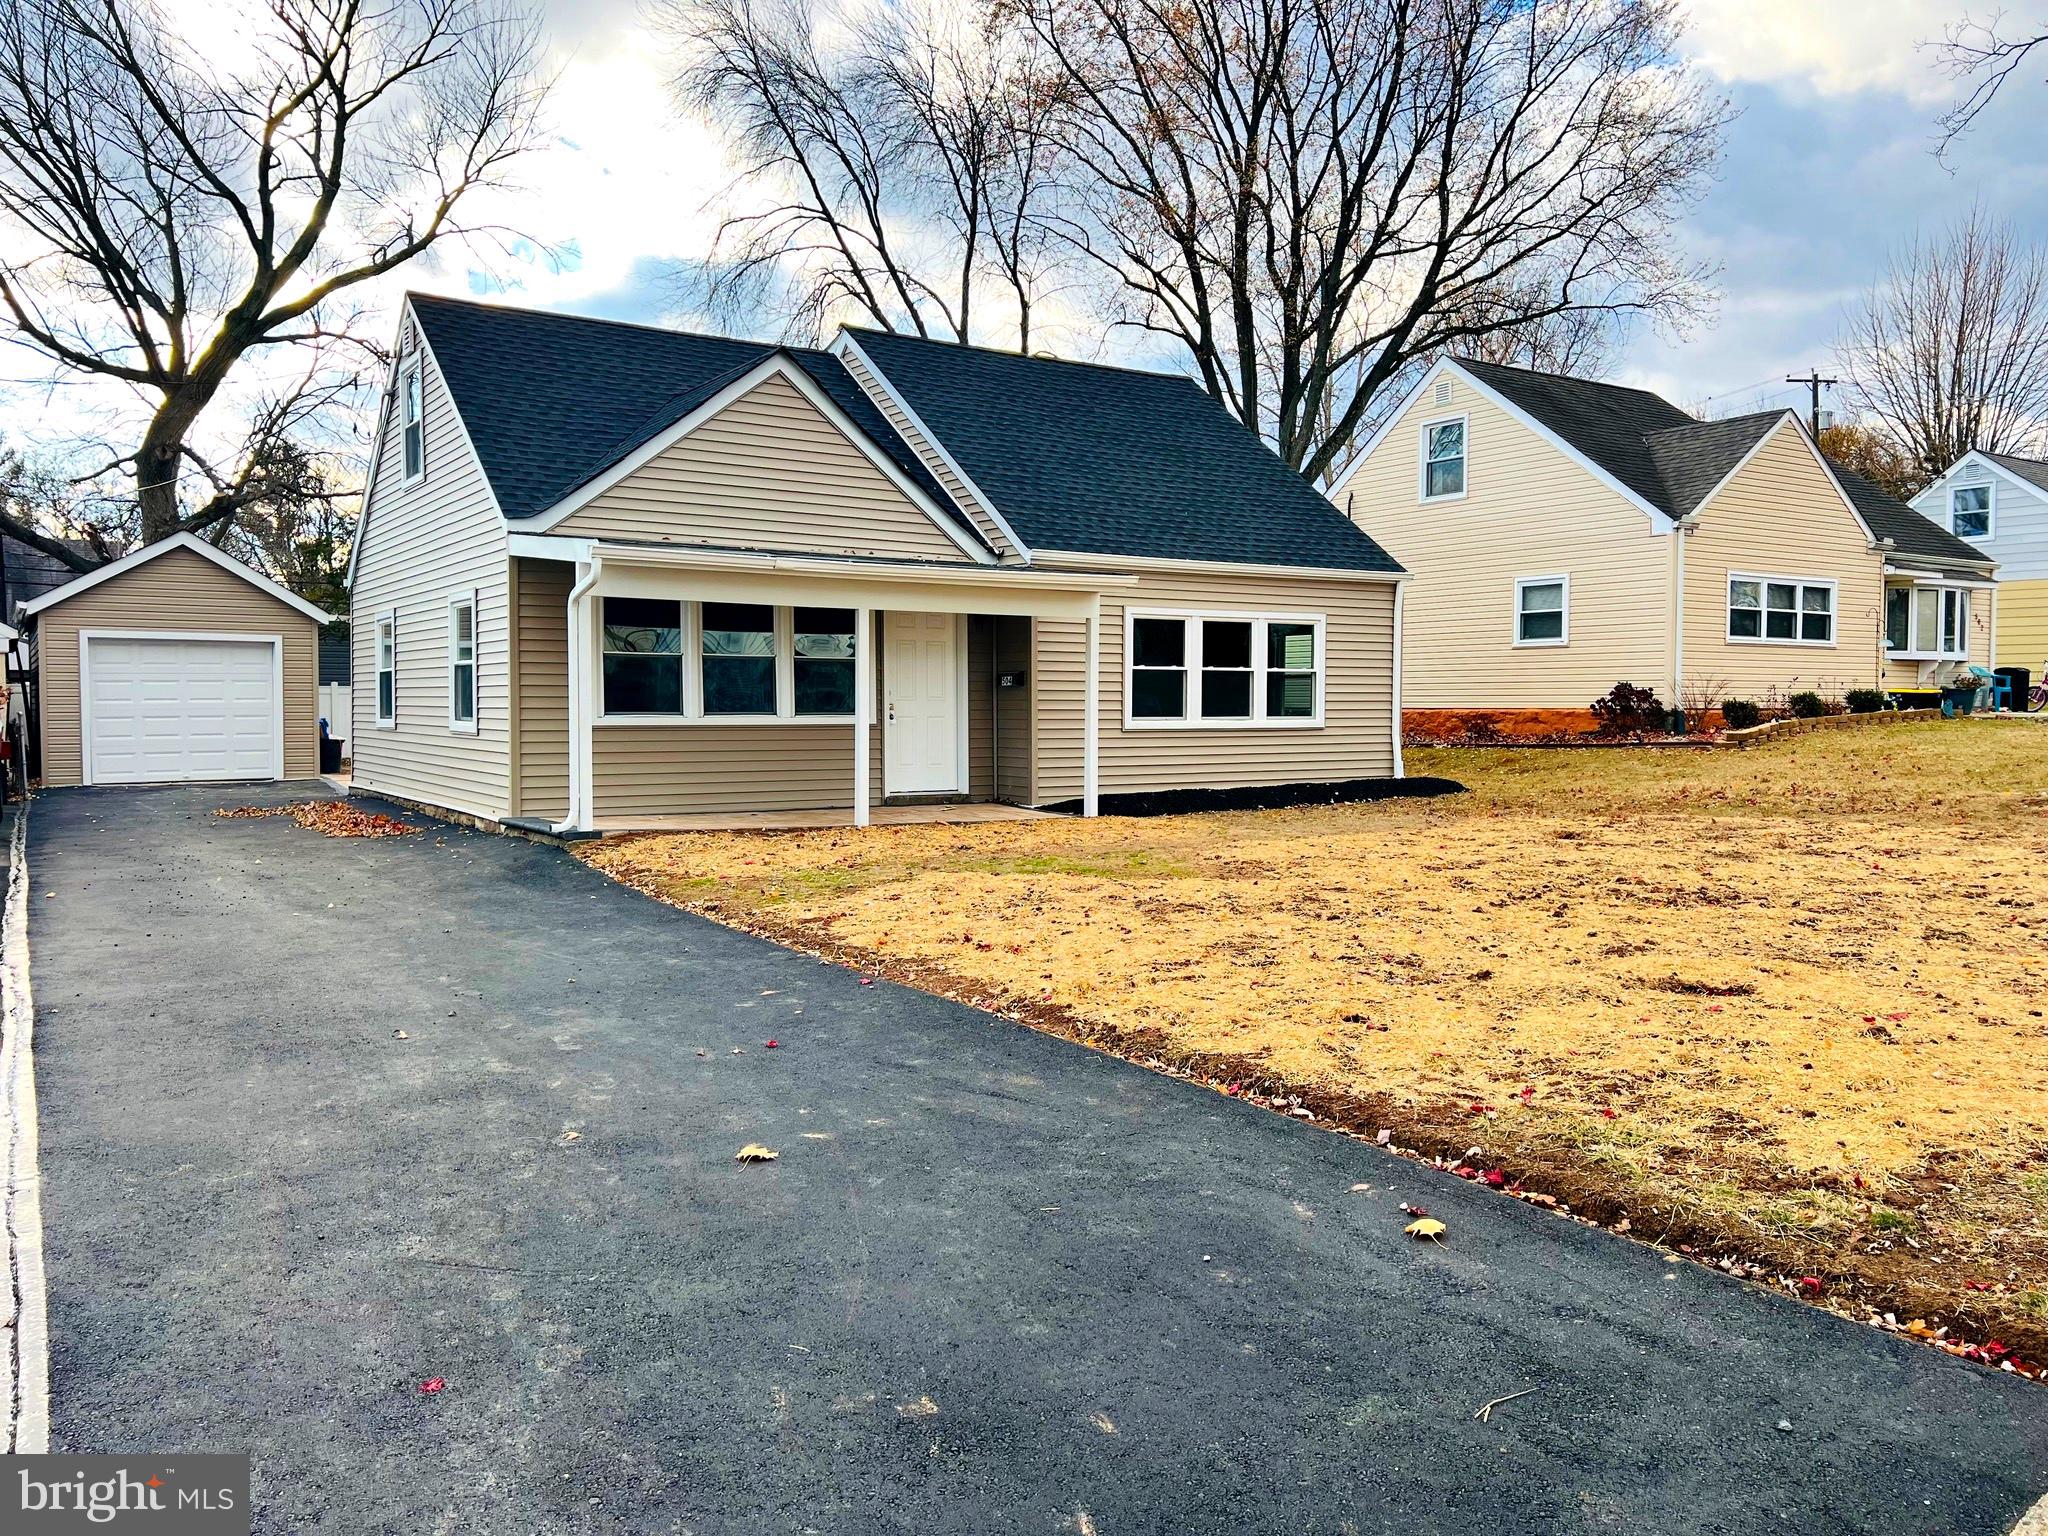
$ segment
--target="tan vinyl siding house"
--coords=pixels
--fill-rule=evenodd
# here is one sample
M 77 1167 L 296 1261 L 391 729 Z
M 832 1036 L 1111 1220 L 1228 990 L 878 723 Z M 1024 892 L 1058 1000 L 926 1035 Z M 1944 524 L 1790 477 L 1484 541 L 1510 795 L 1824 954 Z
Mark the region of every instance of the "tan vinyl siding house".
M 1804 689 L 1837 698 L 1850 689 L 1913 684 L 1979 657 L 1979 633 L 1934 655 L 1898 649 L 1886 626 L 1906 587 L 1958 593 L 1975 586 L 1974 618 L 1987 615 L 1991 568 L 1977 552 L 1823 456 L 1797 415 L 1786 410 L 1703 423 L 1649 392 L 1501 365 L 1447 359 L 1434 366 L 1339 479 L 1332 499 L 1414 574 L 1403 646 L 1402 703 L 1408 729 L 1431 735 L 1485 729 L 1542 734 L 1591 728 L 1593 702 L 1624 681 L 1696 714 L 1732 697 L 1773 705 Z
M 317 679 L 318 610 L 187 534 L 143 549 L 22 607 L 35 658 L 42 783 L 47 787 L 84 784 L 313 777 L 318 770 Z
M 1406 404 L 1380 442 L 1341 482 L 1332 500 L 1414 572 L 1417 583 L 1404 629 L 1403 707 L 1407 711 L 1548 710 L 1585 705 L 1623 678 L 1654 686 L 1670 676 L 1673 662 L 1669 625 L 1656 619 L 1672 602 L 1672 539 L 1644 509 L 1462 376 L 1450 371 Z M 1554 648 L 1515 645 L 1514 616 L 1517 581 L 1553 575 L 1569 576 L 1569 644 Z M 1460 417 L 1469 421 L 1467 487 L 1461 498 L 1423 500 L 1419 495 L 1423 425 Z
M 865 335 L 827 353 L 417 297 L 409 301 L 353 571 L 356 788 L 534 829 L 586 832 L 678 823 L 677 818 L 839 810 L 859 825 L 888 803 L 985 801 L 1095 809 L 1118 796 L 1370 783 L 1399 776 L 1394 654 L 1399 567 L 1185 380 Z M 1135 615 L 1191 650 L 1171 721 L 1159 696 L 1128 706 L 1126 628 Z M 450 603 L 474 602 L 474 720 L 458 722 Z

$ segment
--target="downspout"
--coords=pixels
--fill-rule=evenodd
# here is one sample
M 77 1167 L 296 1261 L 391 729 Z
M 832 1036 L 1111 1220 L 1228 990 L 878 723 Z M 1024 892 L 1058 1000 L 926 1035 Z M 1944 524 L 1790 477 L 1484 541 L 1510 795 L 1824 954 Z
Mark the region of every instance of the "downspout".
M 1672 704 L 1674 710 L 1682 710 L 1684 667 L 1685 593 L 1686 572 L 1685 553 L 1687 539 L 1698 526 L 1697 512 L 1674 520 L 1675 556 L 1675 618 L 1673 634 L 1673 662 L 1674 666 Z
M 593 547 L 587 561 L 580 563 L 578 578 L 568 594 L 566 610 L 568 662 L 568 691 L 569 777 L 566 816 L 550 830 L 560 834 L 580 829 L 591 798 L 585 767 L 584 740 L 589 730 L 588 720 L 590 680 L 587 606 L 590 594 L 602 574 L 602 558 Z

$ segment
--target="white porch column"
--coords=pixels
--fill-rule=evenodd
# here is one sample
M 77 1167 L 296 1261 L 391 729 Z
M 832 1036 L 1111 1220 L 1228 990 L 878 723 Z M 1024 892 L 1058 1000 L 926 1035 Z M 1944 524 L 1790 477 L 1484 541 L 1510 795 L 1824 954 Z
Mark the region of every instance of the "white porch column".
M 1086 673 L 1084 695 L 1083 774 L 1082 813 L 1086 818 L 1098 815 L 1100 652 L 1100 596 L 1093 601 L 1086 623 Z
M 873 609 L 860 607 L 855 610 L 855 657 L 854 780 L 853 814 L 855 827 L 866 827 L 871 823 L 870 741 L 874 707 L 874 659 L 872 653 Z
M 602 571 L 601 562 L 594 553 L 589 560 L 578 563 L 576 579 L 567 598 L 566 613 L 568 708 L 568 789 L 566 815 L 554 827 L 554 831 L 592 830 L 593 796 L 591 791 L 593 720 L 598 707 L 595 697 L 593 605 L 590 595 Z

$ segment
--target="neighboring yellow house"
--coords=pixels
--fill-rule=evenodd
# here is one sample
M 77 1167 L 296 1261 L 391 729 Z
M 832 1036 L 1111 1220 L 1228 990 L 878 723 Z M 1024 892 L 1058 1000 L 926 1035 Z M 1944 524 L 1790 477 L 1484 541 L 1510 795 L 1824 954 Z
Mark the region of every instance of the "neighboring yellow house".
M 2027 667 L 2038 680 L 2048 668 L 2048 460 L 1982 452 L 1968 453 L 1913 500 L 1915 508 L 1999 564 L 1991 649 L 1997 663 Z
M 1989 662 L 1994 560 L 1823 456 L 1796 413 L 1783 410 L 1703 422 L 1648 391 L 1477 361 L 1445 359 L 1434 366 L 1337 481 L 1331 499 L 1412 573 L 1404 632 L 1402 695 L 1406 727 L 1425 737 L 1483 714 L 1509 733 L 1585 728 L 1593 701 L 1624 680 L 1696 711 L 1732 697 L 1767 703 L 1803 689 L 1834 696 L 1856 687 L 1916 685 L 1970 662 Z

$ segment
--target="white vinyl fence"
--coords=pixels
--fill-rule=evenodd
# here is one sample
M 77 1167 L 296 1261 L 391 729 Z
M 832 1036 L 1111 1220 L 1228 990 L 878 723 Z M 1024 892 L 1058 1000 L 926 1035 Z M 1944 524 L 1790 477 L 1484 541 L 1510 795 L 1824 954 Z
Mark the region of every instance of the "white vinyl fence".
M 328 683 L 318 687 L 318 715 L 328 721 L 330 737 L 344 743 L 344 756 L 350 731 L 351 687 L 347 684 Z

